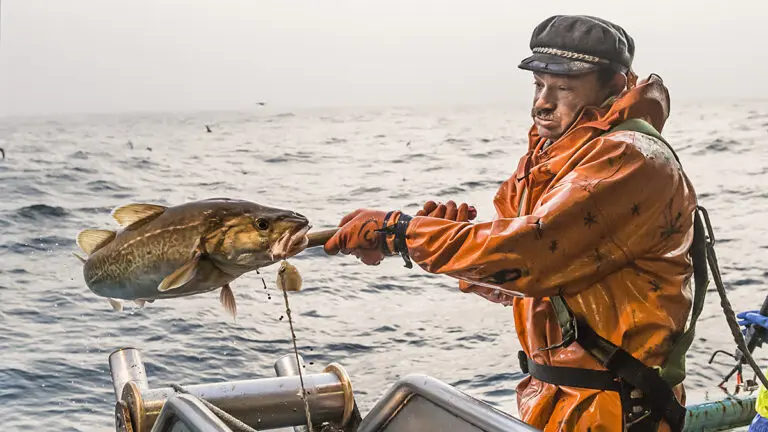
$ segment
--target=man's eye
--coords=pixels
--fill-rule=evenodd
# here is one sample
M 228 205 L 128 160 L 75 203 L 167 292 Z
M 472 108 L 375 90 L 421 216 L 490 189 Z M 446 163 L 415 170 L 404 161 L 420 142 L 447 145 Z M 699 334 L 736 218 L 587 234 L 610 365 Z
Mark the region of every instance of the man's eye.
M 571 88 L 569 87 L 564 86 L 560 86 L 557 88 L 561 91 L 571 91 Z

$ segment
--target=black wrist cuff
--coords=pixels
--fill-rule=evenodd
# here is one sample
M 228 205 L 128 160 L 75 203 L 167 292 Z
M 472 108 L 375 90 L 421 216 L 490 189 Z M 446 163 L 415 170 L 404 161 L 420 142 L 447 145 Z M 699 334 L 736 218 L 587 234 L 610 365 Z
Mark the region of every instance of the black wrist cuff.
M 402 212 L 395 226 L 395 238 L 394 242 L 395 248 L 395 252 L 402 256 L 406 267 L 407 268 L 412 268 L 412 263 L 409 254 L 406 242 L 408 226 L 412 218 Z
M 391 217 L 394 212 L 390 211 L 386 213 L 384 218 L 382 227 L 376 231 L 380 233 L 381 239 L 380 237 L 382 251 L 384 252 L 385 256 L 392 255 L 395 251 L 390 251 L 387 243 L 386 238 L 388 234 L 392 234 L 394 232 L 389 232 L 388 227 L 388 223 Z
M 398 254 L 402 257 L 405 263 L 405 267 L 409 269 L 413 267 L 408 251 L 406 240 L 406 235 L 408 226 L 412 218 L 408 215 L 401 213 L 397 223 L 390 225 L 387 224 L 393 212 L 388 212 L 385 216 L 382 228 L 374 230 L 382 234 L 382 250 L 387 255 L 391 253 Z M 386 236 L 394 234 L 394 251 L 389 251 L 389 250 L 386 244 Z

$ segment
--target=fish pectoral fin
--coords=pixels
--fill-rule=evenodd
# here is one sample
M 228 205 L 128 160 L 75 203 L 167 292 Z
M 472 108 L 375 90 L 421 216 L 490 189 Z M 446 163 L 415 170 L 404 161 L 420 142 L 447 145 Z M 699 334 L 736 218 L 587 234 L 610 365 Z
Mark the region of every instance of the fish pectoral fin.
M 111 306 L 115 311 L 119 312 L 123 310 L 123 306 L 121 302 L 117 300 L 110 298 L 108 300 Z
M 232 290 L 229 284 L 225 284 L 220 291 L 220 301 L 225 310 L 235 319 L 237 315 L 237 310 L 236 301 Z
M 200 258 L 200 254 L 198 252 L 192 259 L 172 273 L 163 279 L 157 287 L 158 291 L 162 292 L 177 288 L 182 286 L 194 278 L 197 272 L 197 269 Z
M 85 263 L 87 260 L 81 256 L 74 252 L 71 253 L 82 262 Z
M 138 299 L 134 300 L 134 302 L 139 308 L 144 308 L 146 303 L 146 301 L 142 299 Z
M 77 236 L 76 241 L 79 247 L 86 253 L 90 255 L 102 248 L 109 243 L 116 237 L 116 233 L 113 231 L 107 230 L 88 229 L 80 232 Z
M 167 209 L 167 207 L 153 204 L 132 203 L 114 209 L 111 216 L 123 227 L 128 227 L 135 228 L 149 222 L 164 213 Z

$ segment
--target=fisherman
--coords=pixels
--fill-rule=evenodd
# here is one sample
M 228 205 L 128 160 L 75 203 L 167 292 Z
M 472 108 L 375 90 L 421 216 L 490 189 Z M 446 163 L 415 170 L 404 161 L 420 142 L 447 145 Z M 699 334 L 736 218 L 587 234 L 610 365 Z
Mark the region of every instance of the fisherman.
M 429 273 L 449 275 L 459 280 L 460 289 L 513 308 L 515 327 L 523 351 L 518 354 L 522 370 L 530 373 L 517 387 L 519 414 L 526 423 L 545 431 L 681 430 L 685 415 L 684 358 L 691 339 L 682 337 L 691 310 L 693 265 L 690 252 L 694 234 L 695 193 L 670 147 L 659 134 L 668 118 L 670 101 L 666 87 L 656 74 L 638 83 L 632 68 L 635 43 L 623 28 L 603 19 L 586 16 L 550 16 L 534 29 L 530 42 L 532 53 L 518 67 L 532 72 L 535 83 L 528 151 L 520 160 L 514 174 L 501 185 L 493 201 L 498 215 L 490 222 L 471 223 L 467 205 L 452 202 L 439 206 L 429 202 L 413 217 L 400 211 L 360 209 L 342 218 L 338 233 L 325 244 L 327 254 L 352 254 L 368 265 L 377 265 L 385 256 L 400 255 L 410 269 L 412 260 Z

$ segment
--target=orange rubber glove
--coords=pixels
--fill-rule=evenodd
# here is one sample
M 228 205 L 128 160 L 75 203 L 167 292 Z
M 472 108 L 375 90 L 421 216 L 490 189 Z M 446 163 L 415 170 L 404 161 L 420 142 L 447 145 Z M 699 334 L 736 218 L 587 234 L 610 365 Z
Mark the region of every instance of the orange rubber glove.
M 463 203 L 457 206 L 455 202 L 450 200 L 444 204 L 435 202 L 430 200 L 425 203 L 422 209 L 417 212 L 415 216 L 425 216 L 450 220 L 454 221 L 465 222 L 475 219 L 477 216 L 477 212 L 474 206 Z
M 394 234 L 385 235 L 384 233 L 375 231 L 384 227 L 384 222 L 387 212 L 369 209 L 358 209 L 344 217 L 339 224 L 340 229 L 324 246 L 325 252 L 329 255 L 335 255 L 340 252 L 345 255 L 352 254 L 367 265 L 378 265 L 386 256 L 394 254 Z M 396 221 L 399 212 L 394 212 L 387 222 L 387 226 L 393 225 Z

